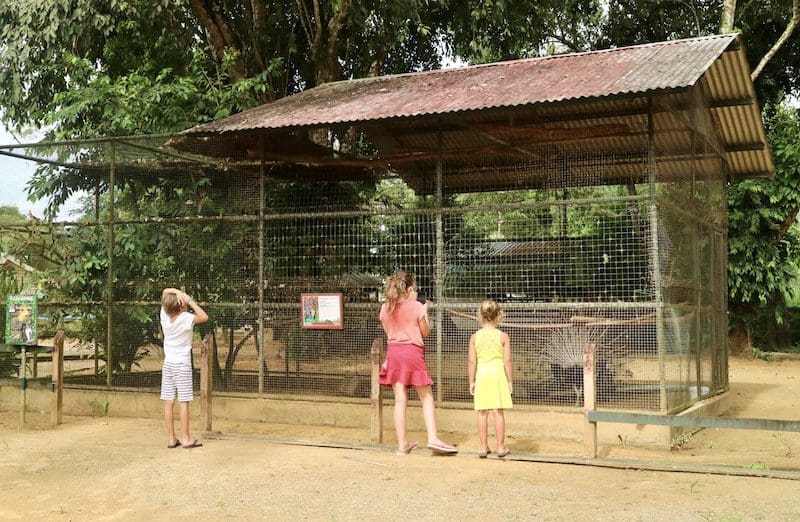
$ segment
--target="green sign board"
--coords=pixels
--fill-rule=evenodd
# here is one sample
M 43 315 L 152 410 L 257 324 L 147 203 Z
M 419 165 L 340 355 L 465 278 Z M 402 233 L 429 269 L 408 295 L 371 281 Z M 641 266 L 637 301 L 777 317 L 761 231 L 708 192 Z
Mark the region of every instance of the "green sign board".
M 36 345 L 38 340 L 37 331 L 37 307 L 35 295 L 9 295 L 7 298 L 6 308 L 5 339 L 6 344 L 27 345 Z

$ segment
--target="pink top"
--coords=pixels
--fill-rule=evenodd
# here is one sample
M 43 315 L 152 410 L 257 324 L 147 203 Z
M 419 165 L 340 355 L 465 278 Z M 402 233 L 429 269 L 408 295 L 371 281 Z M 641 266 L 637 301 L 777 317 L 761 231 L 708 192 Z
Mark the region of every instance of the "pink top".
M 390 314 L 388 302 L 383 304 L 380 311 L 379 318 L 387 334 L 389 343 L 407 344 L 411 344 L 423 347 L 424 345 L 419 325 L 419 320 L 426 316 L 424 306 L 418 301 L 409 299 L 398 302 L 394 310 Z

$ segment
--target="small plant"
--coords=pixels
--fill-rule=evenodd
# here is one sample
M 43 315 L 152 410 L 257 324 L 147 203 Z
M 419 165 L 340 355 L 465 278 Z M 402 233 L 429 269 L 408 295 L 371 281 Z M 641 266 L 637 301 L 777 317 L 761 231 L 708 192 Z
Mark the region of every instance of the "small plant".
M 773 361 L 774 357 L 770 354 L 766 352 L 761 351 L 759 348 L 753 347 L 751 351 L 752 358 L 769 362 Z
M 772 436 L 776 438 L 783 444 L 785 450 L 784 457 L 792 457 L 793 453 L 791 444 L 782 434 L 776 433 Z
M 746 469 L 760 470 L 764 470 L 768 468 L 767 467 L 765 463 L 759 461 L 745 466 Z
M 625 448 L 627 444 L 627 441 L 628 437 L 626 436 L 623 437 L 621 434 L 618 434 L 617 437 L 619 439 L 621 447 Z
M 88 403 L 91 408 L 93 412 L 93 416 L 107 416 L 108 412 L 109 405 L 109 401 L 101 402 L 96 399 L 91 399 Z
M 685 432 L 672 438 L 670 442 L 670 448 L 672 451 L 684 448 L 689 441 L 693 436 L 695 432 Z

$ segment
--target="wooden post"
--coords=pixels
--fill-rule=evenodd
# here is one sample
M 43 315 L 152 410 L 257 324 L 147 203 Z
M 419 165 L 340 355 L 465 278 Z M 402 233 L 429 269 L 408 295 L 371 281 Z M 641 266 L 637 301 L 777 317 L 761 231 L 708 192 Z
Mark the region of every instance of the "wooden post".
M 383 340 L 377 337 L 372 344 L 370 355 L 371 363 L 371 441 L 374 443 L 383 443 L 383 414 L 382 391 L 379 381 Z
M 589 343 L 584 347 L 583 360 L 583 379 L 584 401 L 584 407 L 586 414 L 586 418 L 584 434 L 584 455 L 591 458 L 597 458 L 597 423 L 589 421 L 588 412 L 593 411 L 596 405 L 595 376 L 595 351 L 596 345 L 593 343 Z
M 201 345 L 200 360 L 200 402 L 201 414 L 206 431 L 211 431 L 212 427 L 212 401 L 213 379 L 213 374 L 211 366 L 211 355 L 212 357 L 211 342 L 212 334 L 208 333 L 204 338 Z
M 56 334 L 53 341 L 52 362 L 52 390 L 51 423 L 52 427 L 56 427 L 62 423 L 63 400 L 63 365 L 64 331 L 59 329 Z
M 25 346 L 23 345 L 21 349 L 20 380 L 20 406 L 19 429 L 24 427 L 26 420 L 26 415 L 27 399 L 26 395 L 27 381 L 27 351 Z

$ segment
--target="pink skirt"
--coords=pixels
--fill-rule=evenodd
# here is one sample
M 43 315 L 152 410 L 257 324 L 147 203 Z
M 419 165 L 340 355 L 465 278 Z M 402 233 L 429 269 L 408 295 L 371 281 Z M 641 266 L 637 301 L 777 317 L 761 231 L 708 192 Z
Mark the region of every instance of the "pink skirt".
M 379 383 L 383 385 L 391 385 L 398 382 L 408 386 L 420 386 L 431 385 L 433 382 L 424 360 L 424 351 L 422 347 L 410 344 L 388 343 L 386 359 L 381 367 Z

